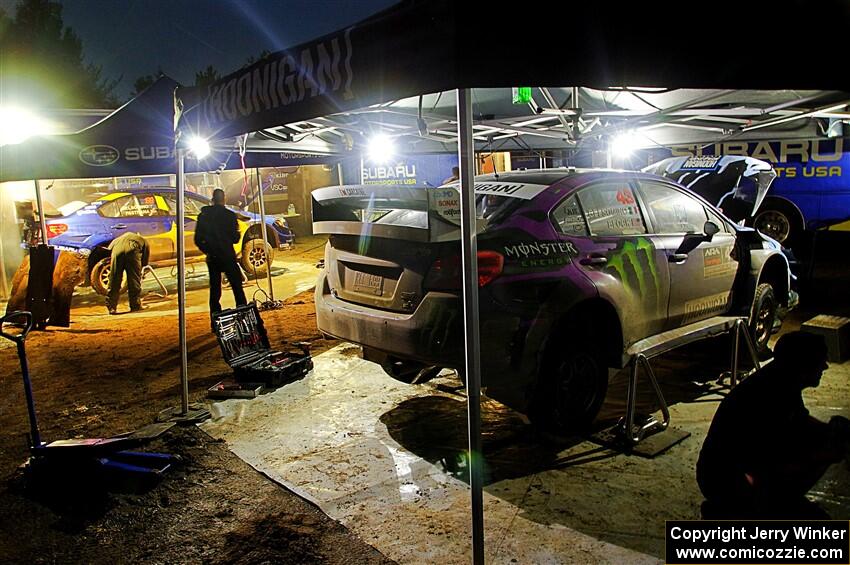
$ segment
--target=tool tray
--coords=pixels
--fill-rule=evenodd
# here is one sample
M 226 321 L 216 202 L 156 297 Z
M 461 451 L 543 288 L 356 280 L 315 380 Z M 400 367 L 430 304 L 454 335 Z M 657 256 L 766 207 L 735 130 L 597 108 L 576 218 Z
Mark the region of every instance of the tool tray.
M 275 387 L 302 378 L 313 366 L 308 343 L 298 343 L 299 351 L 282 352 L 271 349 L 267 333 L 255 303 L 221 311 L 213 315 L 213 325 L 224 359 L 232 367 L 236 381 L 253 383 L 262 382 L 268 387 Z

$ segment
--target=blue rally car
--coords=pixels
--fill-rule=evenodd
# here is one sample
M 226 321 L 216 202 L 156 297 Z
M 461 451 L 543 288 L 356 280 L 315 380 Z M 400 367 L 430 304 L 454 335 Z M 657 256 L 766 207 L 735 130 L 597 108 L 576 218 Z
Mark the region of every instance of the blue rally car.
M 106 295 L 110 264 L 109 244 L 117 237 L 128 231 L 139 233 L 146 239 L 150 247 L 150 262 L 154 267 L 172 265 L 177 263 L 176 191 L 166 186 L 128 191 L 90 194 L 83 200 L 76 200 L 59 207 L 61 217 L 52 217 L 47 221 L 48 243 L 59 249 L 81 252 L 89 255 L 87 279 L 96 292 Z M 237 215 L 241 239 L 234 247 L 243 268 L 249 276 L 265 276 L 276 249 L 287 247 L 294 241 L 294 235 L 284 218 L 266 216 L 266 234 L 269 247 L 264 249 L 259 215 L 235 209 Z M 210 204 L 207 199 L 192 193 L 185 193 L 185 250 L 187 262 L 203 261 L 203 255 L 194 243 L 194 229 L 197 216 L 203 206 Z

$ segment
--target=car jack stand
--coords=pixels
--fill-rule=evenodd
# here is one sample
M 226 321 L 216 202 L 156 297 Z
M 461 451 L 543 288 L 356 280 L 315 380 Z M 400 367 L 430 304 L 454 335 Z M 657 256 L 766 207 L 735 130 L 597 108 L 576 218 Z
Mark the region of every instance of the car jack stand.
M 758 368 L 758 363 L 745 321 L 738 316 L 721 316 L 704 320 L 650 337 L 633 344 L 628 350 L 631 360 L 626 415 L 613 427 L 594 434 L 591 438 L 604 445 L 642 456 L 653 457 L 688 437 L 689 433 L 669 427 L 670 416 L 668 407 L 650 364 L 649 359 L 697 341 L 725 334 L 732 334 L 734 339 L 730 373 L 733 385 L 737 382 L 740 341 L 743 337 Z M 644 370 L 651 384 L 662 415 L 661 422 L 650 416 L 636 423 L 636 400 L 639 368 Z
M 730 382 L 730 388 L 734 388 L 738 383 L 739 377 L 744 378 L 752 372 L 759 370 L 761 367 L 756 350 L 748 329 L 743 320 L 740 319 L 735 322 L 733 333 L 733 344 L 731 362 L 729 371 L 724 371 L 719 377 L 717 382 L 721 384 L 729 377 Z M 750 355 L 754 367 L 753 371 L 743 373 L 739 373 L 739 362 L 740 344 L 742 337 Z
M 30 426 L 29 443 L 31 456 L 26 468 L 31 477 L 49 479 L 42 484 L 58 484 L 70 478 L 83 478 L 99 486 L 119 485 L 143 488 L 156 482 L 176 458 L 168 454 L 131 452 L 125 450 L 164 433 L 171 426 L 153 425 L 134 433 L 108 438 L 71 439 L 54 441 L 49 443 L 42 442 L 39 430 L 25 348 L 25 340 L 33 325 L 33 317 L 30 312 L 16 311 L 0 318 L 0 336 L 16 343 L 21 368 Z M 22 327 L 18 335 L 6 332 L 6 323 Z

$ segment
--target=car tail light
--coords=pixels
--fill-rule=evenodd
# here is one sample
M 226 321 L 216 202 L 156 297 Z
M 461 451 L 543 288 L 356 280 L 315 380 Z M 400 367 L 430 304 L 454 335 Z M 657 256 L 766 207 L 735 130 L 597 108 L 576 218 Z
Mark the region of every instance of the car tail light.
M 429 290 L 459 290 L 462 285 L 462 263 L 459 254 L 435 260 L 425 280 L 424 287 Z M 478 263 L 478 281 L 479 287 L 484 287 L 501 275 L 504 264 L 504 258 L 500 253 L 493 251 L 479 251 L 477 255 Z
M 502 272 L 504 264 L 504 258 L 500 253 L 493 251 L 480 251 L 477 253 L 478 265 L 478 281 L 479 287 L 485 286 L 500 276 Z
M 52 224 L 47 224 L 47 237 L 52 238 L 60 235 L 66 232 L 68 228 L 67 224 L 56 223 Z

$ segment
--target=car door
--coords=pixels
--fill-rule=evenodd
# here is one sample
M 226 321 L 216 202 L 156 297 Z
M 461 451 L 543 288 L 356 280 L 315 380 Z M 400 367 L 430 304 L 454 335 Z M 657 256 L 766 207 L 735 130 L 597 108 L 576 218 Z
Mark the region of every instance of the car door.
M 724 221 L 708 210 L 702 202 L 678 187 L 658 181 L 639 180 L 639 193 L 648 215 L 654 236 L 665 253 L 669 268 L 670 284 L 667 328 L 675 328 L 727 312 L 731 304 L 731 292 L 738 265 L 733 252 L 735 241 Z M 688 234 L 703 234 L 706 222 L 710 219 L 722 230 L 713 236 L 711 241 L 704 241 L 691 250 L 681 247 Z
M 666 256 L 649 236 L 646 221 L 636 199 L 631 181 L 624 179 L 598 182 L 582 188 L 575 194 L 567 198 L 553 210 L 553 218 L 562 234 L 571 236 L 570 240 L 576 248 L 578 268 L 593 282 L 600 296 L 614 306 L 621 319 L 624 342 L 628 345 L 644 337 L 660 332 L 666 323 L 669 286 Z
M 184 232 L 185 254 L 189 257 L 201 255 L 201 252 L 196 245 L 194 241 L 194 235 L 197 217 L 203 204 L 186 194 L 184 197 Z M 176 195 L 173 193 L 163 193 L 159 196 L 162 196 L 168 206 L 170 227 L 173 239 L 176 243 L 176 221 L 177 217 L 176 204 Z
M 167 235 L 167 229 L 162 220 L 162 213 L 159 209 L 153 194 L 142 193 L 122 196 L 104 204 L 98 209 L 98 213 L 105 219 L 107 228 L 112 240 L 127 232 L 133 232 L 142 235 L 148 243 L 150 251 L 150 261 L 154 262 L 169 258 L 173 253 Z

